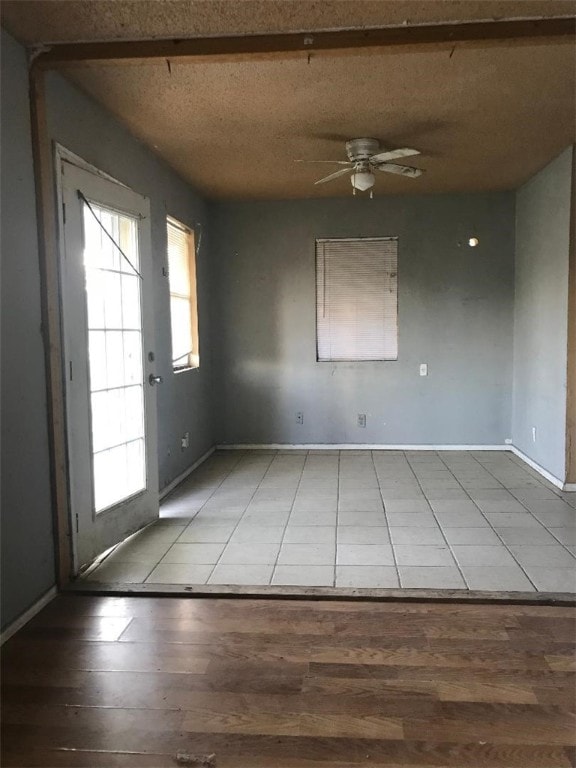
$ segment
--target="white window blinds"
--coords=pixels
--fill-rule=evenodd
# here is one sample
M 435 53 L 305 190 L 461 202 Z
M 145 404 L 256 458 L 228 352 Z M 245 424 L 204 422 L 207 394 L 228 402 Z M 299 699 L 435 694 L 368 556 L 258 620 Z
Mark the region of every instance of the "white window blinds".
M 398 355 L 397 326 L 397 238 L 361 238 L 363 239 L 316 240 L 317 306 L 317 361 L 363 361 L 396 360 Z
M 167 241 L 170 297 L 173 369 L 195 367 L 199 366 L 198 332 L 194 246 L 193 233 L 175 220 L 167 218 Z

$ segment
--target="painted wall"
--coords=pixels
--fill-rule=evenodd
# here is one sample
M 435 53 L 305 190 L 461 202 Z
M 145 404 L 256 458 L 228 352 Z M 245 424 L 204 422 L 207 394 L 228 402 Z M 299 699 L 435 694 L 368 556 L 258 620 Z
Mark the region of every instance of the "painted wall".
M 157 156 L 122 127 L 113 116 L 59 75 L 52 73 L 47 78 L 48 128 L 52 138 L 96 167 L 150 198 L 155 291 L 156 345 L 157 373 L 163 377 L 163 384 L 157 388 L 158 409 L 159 481 L 161 490 L 214 444 L 212 385 L 211 291 L 206 205 L 203 200 Z M 199 369 L 174 374 L 171 363 L 169 285 L 162 271 L 166 264 L 166 214 L 171 215 L 199 232 L 198 223 L 202 232 L 197 264 L 200 348 L 201 363 Z M 187 430 L 190 434 L 190 447 L 182 452 L 179 441 Z
M 44 350 L 41 334 L 40 285 L 29 111 L 27 65 L 24 49 L 2 30 L 2 126 L 1 158 L 2 162 L 1 409 L 1 440 L 2 628 L 36 602 L 55 582 L 53 527 L 51 505 Z M 48 119 L 51 138 L 151 199 L 154 268 L 157 370 L 165 379 L 158 391 L 159 457 L 160 487 L 168 484 L 214 444 L 211 321 L 213 287 L 209 262 L 206 207 L 202 199 L 155 155 L 118 124 L 113 117 L 61 77 L 50 74 L 47 84 Z M 161 272 L 166 263 L 166 213 L 203 232 L 197 266 L 201 363 L 200 369 L 174 375 L 171 364 L 168 280 Z M 187 430 L 190 434 L 190 448 L 182 453 L 179 438 Z
M 1 240 L 0 245 L 1 263 L 1 534 L 2 627 L 8 624 L 55 584 L 55 576 L 47 422 L 44 351 L 41 333 L 40 282 L 36 226 L 35 196 L 30 135 L 27 64 L 24 50 L 3 32 L 1 42 Z
M 572 148 L 570 147 L 516 192 L 516 248 L 514 334 L 513 437 L 516 447 L 560 480 L 565 480 L 565 452 L 569 239 L 571 198 Z M 536 442 L 532 435 L 532 428 L 536 427 Z
M 501 444 L 510 436 L 512 360 L 514 227 L 514 196 L 511 192 L 444 196 L 353 198 L 330 200 L 213 204 L 214 258 L 218 276 L 218 380 L 220 384 L 220 441 L 228 443 L 271 443 Z M 316 363 L 315 336 L 315 237 L 399 236 L 399 360 L 394 362 Z M 357 413 L 367 414 L 367 428 L 357 427 Z M 429 377 L 419 377 L 419 363 L 428 363 Z M 466 243 L 471 235 L 479 237 L 480 245 L 471 249 Z M 304 425 L 296 425 L 295 412 L 304 411 Z

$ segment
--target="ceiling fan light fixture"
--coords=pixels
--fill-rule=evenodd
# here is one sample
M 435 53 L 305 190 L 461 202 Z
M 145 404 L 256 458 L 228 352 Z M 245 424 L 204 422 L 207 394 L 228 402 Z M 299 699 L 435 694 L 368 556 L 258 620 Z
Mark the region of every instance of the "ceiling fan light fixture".
M 352 174 L 351 179 L 352 186 L 356 189 L 360 191 L 366 191 L 370 189 L 374 186 L 375 180 L 374 174 L 368 171 L 360 171 Z

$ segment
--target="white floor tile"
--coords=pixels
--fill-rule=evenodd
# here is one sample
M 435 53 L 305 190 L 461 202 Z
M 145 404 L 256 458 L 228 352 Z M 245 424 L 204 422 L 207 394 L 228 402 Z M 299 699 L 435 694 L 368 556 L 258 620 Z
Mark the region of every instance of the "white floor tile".
M 149 564 L 134 562 L 125 563 L 117 562 L 108 564 L 106 561 L 84 577 L 86 581 L 113 583 L 143 583 L 153 567 Z
M 478 512 L 478 508 L 473 501 L 467 500 L 432 500 L 431 503 L 434 512 L 451 512 L 459 513 L 470 512 L 474 513 Z
M 543 566 L 526 565 L 525 569 L 528 575 L 539 591 L 552 592 L 568 592 L 572 593 L 576 592 L 576 570 L 567 568 L 541 567 Z
M 262 526 L 254 524 L 240 524 L 231 536 L 230 541 L 233 544 L 279 543 L 283 540 L 284 526 Z
M 551 534 L 559 541 L 563 544 L 568 545 L 576 545 L 576 528 L 572 527 L 556 527 L 550 529 Z
M 384 497 L 384 503 L 386 512 L 400 512 L 407 513 L 430 512 L 431 510 L 430 506 L 426 500 L 417 498 L 413 499 L 396 499 L 388 497 Z
M 162 503 L 160 520 L 126 541 L 86 578 L 110 581 L 142 581 L 152 570 L 163 583 L 202 583 L 214 568 L 214 581 L 236 579 L 237 583 L 268 583 L 284 541 L 283 556 L 299 562 L 277 566 L 279 580 L 283 574 L 302 585 L 317 579 L 331 584 L 335 543 L 338 533 L 340 582 L 357 577 L 372 586 L 381 576 L 393 582 L 395 558 L 388 542 L 390 530 L 405 581 L 434 588 L 463 588 L 450 547 L 463 565 L 472 588 L 513 590 L 530 588 L 520 566 L 508 554 L 508 549 L 525 569 L 533 569 L 539 590 L 555 590 L 568 581 L 576 563 L 576 494 L 560 493 L 515 457 L 503 452 L 327 451 L 318 453 L 265 450 L 216 453 Z M 310 565 L 310 560 L 327 558 L 323 546 L 332 552 L 328 565 Z M 438 523 L 450 546 L 446 547 Z
M 387 512 L 386 515 L 389 527 L 413 527 L 422 528 L 437 527 L 438 523 L 435 517 L 431 512 L 425 513 L 414 513 L 392 512 Z
M 336 524 L 337 514 L 335 511 L 293 511 L 289 518 L 288 524 L 291 526 L 332 526 Z
M 290 543 L 299 544 L 328 544 L 335 545 L 336 537 L 336 526 L 301 526 L 289 524 L 285 530 L 283 541 L 284 544 Z
M 500 528 L 495 525 L 495 530 L 506 545 L 531 545 L 554 546 L 558 543 L 551 533 L 550 533 L 543 527 L 529 527 L 525 528 L 515 527 L 506 527 Z
M 528 509 L 539 517 L 541 513 L 546 514 L 550 514 L 554 513 L 567 516 L 572 520 L 576 520 L 576 513 L 573 507 L 561 499 L 555 500 L 540 500 L 525 502 Z
M 338 502 L 338 508 L 339 512 L 355 512 L 359 511 L 366 512 L 370 511 L 375 512 L 383 511 L 384 508 L 381 500 L 352 498 L 348 499 L 344 498 L 340 498 Z
M 524 567 L 533 566 L 549 568 L 576 568 L 576 559 L 567 551 L 559 545 L 555 546 L 541 546 L 511 545 L 509 548 L 517 561 Z
M 349 526 L 349 525 L 365 527 L 366 526 L 375 526 L 379 527 L 386 526 L 386 517 L 382 511 L 375 512 L 371 511 L 351 512 L 342 511 L 338 513 L 338 526 Z
M 440 528 L 393 527 L 390 532 L 393 545 L 430 545 L 447 546 Z
M 337 566 L 336 571 L 336 587 L 367 588 L 383 588 L 390 589 L 399 587 L 399 581 L 396 568 L 391 566 Z
M 450 528 L 463 527 L 477 528 L 484 527 L 489 527 L 489 524 L 484 516 L 479 512 L 437 512 L 436 516 L 441 526 Z
M 211 525 L 199 522 L 192 522 L 179 537 L 178 542 L 201 543 L 210 543 L 227 542 L 234 530 L 235 524 L 225 525 Z
M 209 584 L 233 585 L 269 585 L 274 568 L 274 565 L 230 565 L 220 564 L 215 567 L 208 581 Z
M 250 565 L 271 564 L 275 563 L 280 548 L 280 544 L 269 543 L 255 544 L 237 544 L 229 543 L 222 554 L 219 564 L 245 564 Z
M 533 514 L 542 524 L 549 528 L 560 527 L 569 527 L 576 528 L 576 510 L 569 506 L 568 507 L 569 511 L 559 511 L 548 512 L 534 511 Z
M 450 551 L 447 547 L 432 546 L 394 545 L 394 552 L 398 566 L 426 566 L 430 567 L 435 566 L 454 566 L 455 562 Z
M 338 544 L 336 561 L 338 565 L 386 565 L 390 566 L 394 565 L 394 560 L 392 552 L 392 547 L 389 545 L 366 545 L 344 544 Z
M 398 570 L 399 572 L 401 586 L 405 588 L 450 589 L 466 589 L 466 585 L 460 573 L 456 567 L 415 567 L 399 566 Z
M 449 489 L 432 489 L 427 492 L 427 499 L 431 502 L 434 500 L 453 500 L 457 499 L 464 500 L 470 500 L 468 495 L 464 490 L 451 488 Z
M 335 547 L 331 544 L 294 544 L 286 543 L 282 545 L 278 558 L 278 565 L 333 565 L 335 561 Z
M 214 565 L 218 560 L 226 545 L 225 543 L 175 543 L 167 552 L 161 560 L 160 563 L 191 564 L 210 564 Z
M 516 513 L 514 512 L 522 513 L 526 512 L 526 508 L 516 500 L 487 500 L 481 499 L 476 501 L 478 506 L 484 513 Z
M 272 580 L 272 584 L 281 585 L 304 586 L 334 586 L 334 566 L 323 566 L 321 565 L 304 567 L 295 565 L 280 565 L 275 568 Z
M 190 585 L 201 584 L 205 584 L 214 566 L 209 564 L 177 564 L 165 563 L 158 565 L 146 579 L 146 583 L 171 584 L 186 584 Z
M 372 526 L 338 526 L 338 544 L 390 544 L 390 538 L 388 528 L 384 526 L 380 527 Z
M 242 522 L 250 525 L 273 526 L 285 526 L 289 517 L 289 512 L 257 512 L 248 510 L 242 518 Z
M 469 589 L 474 590 L 503 591 L 535 591 L 534 587 L 521 568 L 517 565 L 511 566 L 462 566 L 462 570 Z
M 513 567 L 515 563 L 514 559 L 504 546 L 452 546 L 452 550 L 455 557 L 460 566 L 506 566 Z
M 169 542 L 147 546 L 128 542 L 120 545 L 107 557 L 105 562 L 109 565 L 116 563 L 138 563 L 155 565 L 165 555 L 173 544 Z
M 502 542 L 493 530 L 489 527 L 477 528 L 468 527 L 456 528 L 450 528 L 444 527 L 443 532 L 450 546 L 480 546 L 484 545 L 497 546 L 501 546 Z

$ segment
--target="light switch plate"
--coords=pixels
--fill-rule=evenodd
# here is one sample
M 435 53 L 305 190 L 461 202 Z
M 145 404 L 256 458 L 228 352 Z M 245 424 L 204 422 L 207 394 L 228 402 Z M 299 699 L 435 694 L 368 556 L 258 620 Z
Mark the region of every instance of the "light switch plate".
M 427 364 L 423 363 L 421 364 L 420 365 L 420 376 L 427 376 L 428 374 L 428 368 Z

